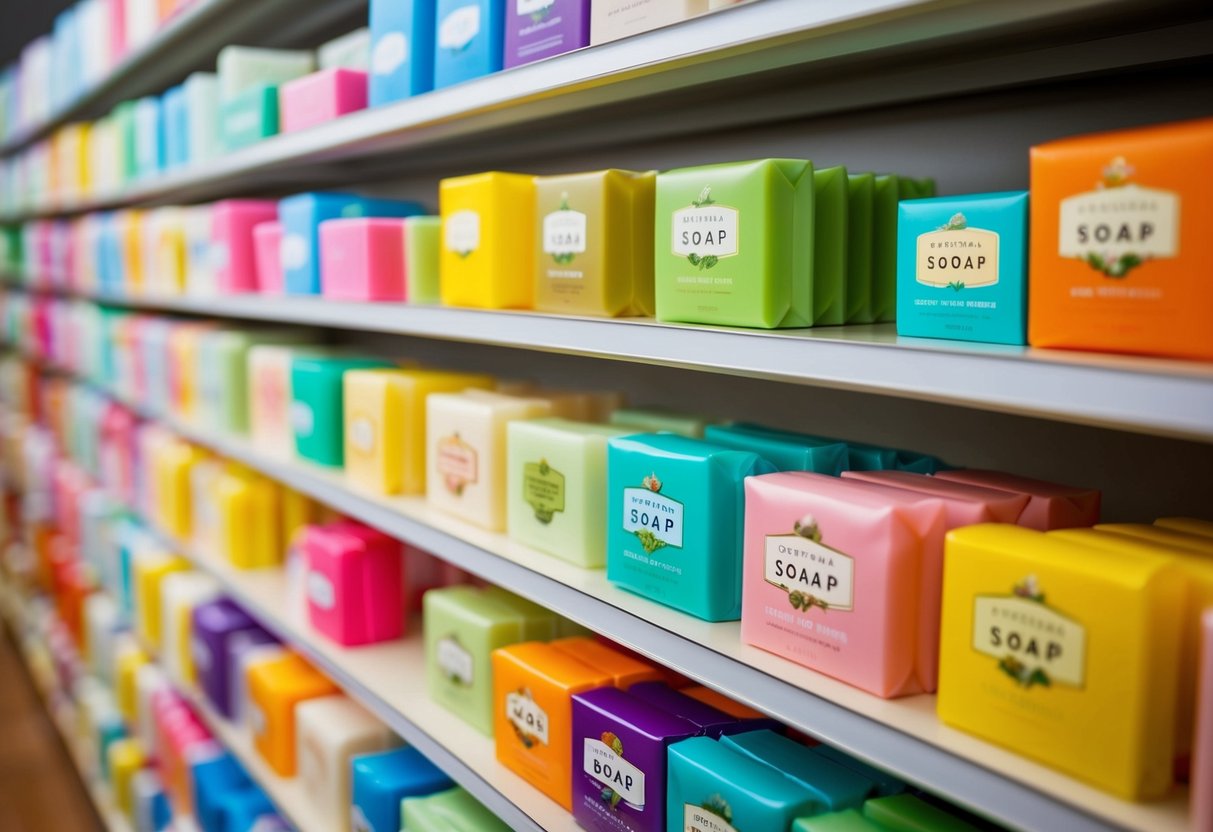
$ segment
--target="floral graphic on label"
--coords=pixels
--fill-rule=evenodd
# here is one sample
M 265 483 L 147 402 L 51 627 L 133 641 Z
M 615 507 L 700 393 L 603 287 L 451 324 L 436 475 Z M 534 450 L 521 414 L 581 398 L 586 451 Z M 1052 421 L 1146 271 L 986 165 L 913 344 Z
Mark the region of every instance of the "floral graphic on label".
M 813 515 L 805 515 L 794 523 L 792 534 L 765 536 L 764 577 L 766 582 L 787 592 L 790 605 L 795 609 L 806 612 L 815 607 L 822 610 L 851 611 L 854 607 L 854 558 L 823 544 L 821 531 Z
M 601 786 L 600 799 L 612 809 L 616 809 L 620 802 L 640 812 L 644 809 L 644 772 L 624 759 L 624 744 L 614 732 L 606 731 L 597 739 L 586 737 L 583 743 L 583 771 Z
M 523 474 L 523 500 L 532 507 L 539 523 L 550 524 L 556 513 L 565 511 L 565 476 L 552 468 L 544 458 L 537 463 L 525 463 Z
M 474 663 L 472 655 L 461 643 L 455 633 L 439 639 L 436 643 L 435 648 L 436 653 L 435 660 L 444 677 L 451 683 L 470 688 L 474 679 Z
M 1180 197 L 1174 192 L 1140 186 L 1131 181 L 1137 170 L 1123 157 L 1114 157 L 1103 170 L 1094 190 L 1066 198 L 1060 203 L 1059 256 L 1081 260 L 1108 278 L 1121 279 L 1151 259 L 1176 257 L 1178 253 Z
M 672 253 L 685 257 L 690 264 L 700 270 L 712 269 L 723 258 L 736 255 L 738 251 L 739 210 L 717 204 L 711 195 L 711 186 L 707 185 L 690 206 L 674 212 L 672 218 Z
M 642 488 L 624 488 L 624 515 L 623 522 L 625 530 L 635 534 L 647 554 L 651 554 L 659 549 L 669 546 L 681 548 L 683 544 L 683 504 L 660 494 L 662 483 L 654 472 L 642 479 Z
M 999 236 L 996 232 L 969 227 L 967 219 L 963 213 L 958 212 L 936 230 L 919 235 L 917 241 L 916 281 L 921 284 L 934 287 L 951 289 L 958 292 L 966 288 L 986 287 L 998 284 Z
M 443 480 L 445 487 L 456 496 L 461 496 L 466 487 L 477 482 L 478 476 L 478 455 L 476 450 L 456 433 L 448 437 L 440 440 L 437 447 L 437 469 Z
M 566 265 L 572 262 L 578 254 L 584 253 L 586 249 L 587 218 L 584 213 L 570 210 L 567 193 L 563 193 L 559 210 L 547 214 L 543 221 L 543 251 L 550 255 L 557 264 Z
M 684 832 L 739 832 L 732 825 L 733 814 L 731 808 L 725 799 L 721 795 L 717 794 L 710 797 L 700 805 L 684 804 Z
M 1046 597 L 1033 574 L 1014 584 L 1010 595 L 979 595 L 975 599 L 972 649 L 997 660 L 997 668 L 1022 688 L 1050 687 L 1060 683 L 1080 688 L 1084 685 L 1086 632 L 1081 624 L 1063 615 L 1047 605 Z
M 481 25 L 481 10 L 479 4 L 471 4 L 459 8 L 451 12 L 441 23 L 438 30 L 438 46 L 443 49 L 458 52 L 465 50 L 480 31 Z
M 444 242 L 446 249 L 465 259 L 480 246 L 480 218 L 478 212 L 466 210 L 453 213 L 443 221 Z
M 537 705 L 530 690 L 522 687 L 518 691 L 509 693 L 506 698 L 506 715 L 519 741 L 527 748 L 531 748 L 537 743 L 547 746 L 549 742 L 549 729 L 548 716 L 544 710 Z

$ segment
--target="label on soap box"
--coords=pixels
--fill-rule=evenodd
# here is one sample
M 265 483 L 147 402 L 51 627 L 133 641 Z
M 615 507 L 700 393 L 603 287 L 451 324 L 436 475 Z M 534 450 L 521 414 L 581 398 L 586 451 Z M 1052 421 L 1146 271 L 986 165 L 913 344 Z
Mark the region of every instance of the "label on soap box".
M 439 441 L 437 449 L 438 456 L 437 463 L 438 472 L 442 475 L 444 485 L 450 492 L 458 496 L 462 494 L 467 485 L 474 484 L 478 481 L 478 454 L 474 447 L 466 442 L 456 433 Z
M 280 262 L 283 269 L 292 270 L 302 268 L 307 264 L 308 256 L 308 244 L 300 234 L 289 234 L 282 237 L 280 244 Z
M 523 499 L 534 510 L 536 519 L 543 524 L 549 524 L 556 513 L 563 512 L 565 508 L 565 478 L 563 474 L 550 467 L 546 460 L 542 459 L 537 463 L 525 463 L 523 474 Z
M 568 209 L 567 198 L 562 201 L 562 208 L 545 216 L 543 222 L 543 250 L 557 263 L 562 265 L 571 262 L 575 256 L 586 252 L 587 217 L 584 213 Z
M 1084 626 L 1054 610 L 1045 603 L 1045 594 L 1034 576 L 1029 576 L 1014 586 L 1010 595 L 977 595 L 974 600 L 973 649 L 998 661 L 996 667 L 1025 690 L 1038 686 L 1047 688 L 1060 683 L 1082 689 L 1085 681 L 1086 635 Z
M 711 196 L 711 186 L 706 186 L 690 206 L 674 211 L 672 218 L 672 240 L 671 245 L 673 253 L 687 258 L 692 265 L 700 269 L 711 269 L 721 259 L 739 254 L 739 210 L 716 204 Z
M 533 699 L 529 690 L 522 690 L 507 694 L 505 706 L 507 717 L 520 741 L 529 748 L 537 742 L 545 746 L 549 745 L 549 728 L 548 715 Z
M 718 796 L 710 799 L 711 807 L 684 804 L 684 832 L 739 832 L 736 828 L 731 825 L 731 810 L 726 802 Z
M 555 4 L 555 0 L 516 0 L 516 12 L 518 16 L 529 15 L 539 15 L 545 12 Z
M 609 797 L 604 794 L 604 799 L 609 801 L 613 808 L 620 800 L 637 811 L 643 811 L 645 804 L 645 776 L 643 771 L 623 758 L 624 748 L 618 736 L 610 732 L 605 732 L 601 739 L 585 738 L 583 748 L 583 771 L 611 793 Z
M 307 596 L 312 603 L 321 609 L 330 610 L 335 606 L 335 592 L 332 584 L 328 577 L 319 571 L 309 571 L 306 581 Z
M 465 210 L 453 213 L 443 221 L 444 244 L 447 249 L 461 257 L 466 257 L 480 247 L 480 216 L 476 211 Z
M 313 432 L 314 426 L 314 418 L 312 408 L 307 404 L 300 401 L 293 401 L 290 407 L 290 418 L 291 424 L 297 436 L 308 436 Z
M 1123 158 L 1117 158 L 1105 169 L 1105 178 L 1123 184 L 1112 184 L 1061 200 L 1060 214 L 1059 254 L 1063 257 L 1077 258 L 1110 277 L 1123 277 L 1147 259 L 1172 258 L 1178 255 L 1179 215 L 1179 196 L 1173 192 L 1124 183 L 1132 170 Z
M 968 227 L 964 214 L 958 212 L 940 229 L 918 235 L 916 281 L 927 286 L 952 288 L 956 290 L 994 285 L 998 283 L 998 258 L 999 236 L 996 232 Z
M 458 52 L 466 49 L 480 31 L 481 25 L 481 10 L 479 4 L 472 4 L 456 9 L 446 16 L 439 26 L 438 31 L 438 47 Z
M 461 645 L 454 635 L 440 638 L 436 643 L 436 663 L 446 679 L 461 685 L 469 687 L 474 683 L 474 661 L 472 655 Z
M 369 454 L 375 449 L 375 429 L 374 424 L 368 417 L 360 416 L 351 420 L 348 432 L 350 444 L 362 453 Z
M 765 536 L 764 578 L 767 582 L 788 592 L 789 602 L 793 608 L 807 611 L 815 606 L 825 611 L 850 611 L 854 609 L 854 558 L 822 544 L 816 525 L 810 520 L 797 522 L 797 531 L 791 534 Z
M 623 526 L 626 531 L 635 534 L 648 554 L 666 546 L 683 548 L 683 504 L 659 493 L 662 484 L 654 473 L 645 477 L 640 488 L 630 487 L 624 489 L 623 510 Z
M 391 32 L 386 34 L 377 41 L 372 51 L 371 62 L 372 73 L 376 75 L 389 76 L 396 72 L 408 59 L 409 54 L 408 41 L 403 32 Z

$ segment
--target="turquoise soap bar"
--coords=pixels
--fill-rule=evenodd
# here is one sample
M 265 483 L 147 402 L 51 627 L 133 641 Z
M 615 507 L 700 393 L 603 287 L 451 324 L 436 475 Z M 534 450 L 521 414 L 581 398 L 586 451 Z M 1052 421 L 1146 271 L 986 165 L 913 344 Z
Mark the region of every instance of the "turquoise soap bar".
M 248 146 L 279 132 L 279 99 L 277 86 L 263 85 L 252 88 L 221 104 L 220 111 L 220 143 L 223 150 L 229 152 Z
M 347 370 L 391 367 L 390 362 L 363 358 L 303 357 L 294 359 L 291 366 L 291 380 L 292 396 L 290 415 L 297 453 L 302 457 L 323 465 L 338 466 L 344 465 L 344 418 L 343 375 Z
M 897 332 L 902 335 L 1021 345 L 1026 343 L 1027 297 L 1028 192 L 1024 191 L 901 201 L 899 208 L 897 256 Z
M 812 748 L 813 753 L 846 767 L 860 774 L 875 784 L 875 794 L 881 796 L 889 796 L 903 793 L 906 789 L 905 783 L 898 778 L 864 762 L 834 747 L 826 745 L 819 745 Z
M 880 470 L 897 470 L 928 474 L 932 474 L 947 467 L 938 458 L 925 454 L 848 441 L 843 443 L 846 449 L 846 457 L 843 470 L 867 471 Z M 727 427 L 736 435 L 763 437 L 788 443 L 810 445 L 833 444 L 841 441 L 748 423 L 733 423 Z M 806 469 L 787 468 L 783 470 L 813 470 Z M 778 464 L 777 460 L 767 457 Z
M 723 446 L 758 453 L 782 471 L 806 471 L 836 476 L 848 467 L 848 447 L 843 442 L 811 437 L 787 438 L 772 433 L 749 430 L 743 425 L 710 425 L 705 430 L 704 439 Z
M 745 754 L 794 780 L 813 793 L 817 801 L 814 813 L 861 807 L 866 799 L 876 791 L 873 781 L 854 771 L 813 753 L 809 748 L 771 730 L 760 730 L 725 736 L 719 741 L 725 746 Z
M 773 472 L 775 466 L 759 455 L 673 434 L 640 434 L 608 440 L 607 578 L 626 589 L 709 621 L 737 620 L 740 616 L 744 477 Z

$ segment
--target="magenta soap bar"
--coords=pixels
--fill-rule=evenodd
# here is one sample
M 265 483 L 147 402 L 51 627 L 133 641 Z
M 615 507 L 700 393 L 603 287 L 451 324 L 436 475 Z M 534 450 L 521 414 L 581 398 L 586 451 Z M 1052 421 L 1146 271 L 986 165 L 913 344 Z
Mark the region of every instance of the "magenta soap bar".
M 326 122 L 348 113 L 367 108 L 368 74 L 362 71 L 338 67 L 319 71 L 291 81 L 280 87 L 280 128 L 283 133 L 300 130 Z
M 315 628 L 339 644 L 352 646 L 392 640 L 403 635 L 405 618 L 404 604 L 403 549 L 399 541 L 361 524 L 350 520 L 325 525 L 306 527 L 301 534 L 299 545 L 306 571 L 304 581 L 309 619 Z
M 257 224 L 277 220 L 277 204 L 272 201 L 246 200 L 225 200 L 214 205 L 212 212 L 212 255 L 214 259 L 216 283 L 221 293 L 257 292 L 257 275 L 253 231 Z
M 920 637 L 923 618 L 939 616 L 939 608 L 924 611 L 921 581 L 933 553 L 942 552 L 945 515 L 941 500 L 875 484 L 803 472 L 786 472 L 746 479 L 742 620 L 742 640 L 887 699 L 922 692 L 935 685 L 928 671 L 938 666 L 938 642 Z
M 361 217 L 323 221 L 319 227 L 321 258 L 321 289 L 324 296 L 337 299 L 375 301 L 403 301 L 407 299 L 404 248 L 404 220 L 396 218 Z
M 1092 526 L 1100 521 L 1100 492 L 1095 489 L 1076 487 L 1029 478 L 1003 472 L 973 469 L 939 471 L 935 476 L 956 482 L 1028 495 L 1029 501 L 1019 521 L 1019 525 L 1041 531 Z
M 283 294 L 283 276 L 280 257 L 280 251 L 282 236 L 282 225 L 276 221 L 258 223 L 253 229 L 256 278 L 259 291 L 265 294 Z

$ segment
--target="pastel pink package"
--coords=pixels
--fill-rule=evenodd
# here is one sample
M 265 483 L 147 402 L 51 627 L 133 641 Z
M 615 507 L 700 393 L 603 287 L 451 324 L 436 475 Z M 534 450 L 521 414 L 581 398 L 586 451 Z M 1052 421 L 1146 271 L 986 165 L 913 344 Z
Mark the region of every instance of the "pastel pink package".
M 349 300 L 376 301 L 406 301 L 406 286 L 403 219 L 363 217 L 326 220 L 319 225 L 322 294 L 326 297 Z
M 362 71 L 340 67 L 335 67 L 310 74 L 283 84 L 279 90 L 280 120 L 281 132 L 288 133 L 325 123 L 345 114 L 366 109 L 368 97 L 368 74 Z
M 280 254 L 282 235 L 282 225 L 277 221 L 268 221 L 257 224 L 253 230 L 254 237 L 256 282 L 259 292 L 266 294 L 282 294 L 284 282 Z
M 277 220 L 277 203 L 269 200 L 225 200 L 214 204 L 212 212 L 212 246 L 217 286 L 220 292 L 230 294 L 257 291 L 256 264 L 253 230 L 260 223 Z
M 946 480 L 1027 495 L 1030 500 L 1019 520 L 1019 525 L 1041 531 L 1092 526 L 1099 522 L 1101 495 L 1099 490 L 1044 481 L 997 471 L 972 469 L 938 471 L 934 476 Z

